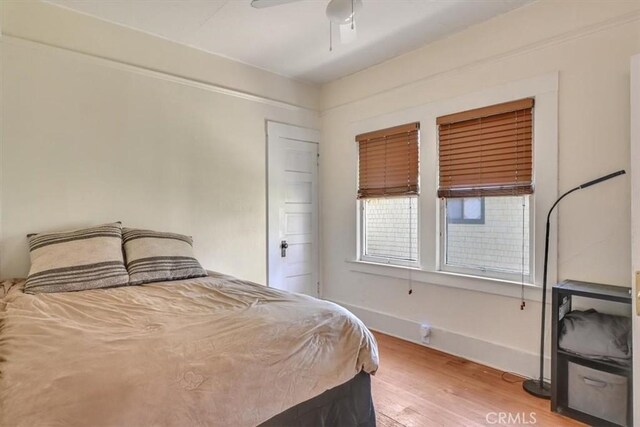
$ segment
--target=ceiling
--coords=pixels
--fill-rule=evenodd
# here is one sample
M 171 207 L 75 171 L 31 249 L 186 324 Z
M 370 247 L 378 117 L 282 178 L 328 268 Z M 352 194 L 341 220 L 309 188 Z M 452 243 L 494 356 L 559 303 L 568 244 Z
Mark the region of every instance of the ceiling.
M 249 0 L 47 0 L 48 2 L 229 58 L 289 77 L 312 83 L 324 83 L 345 76 L 409 51 L 470 26 L 529 3 L 534 0 L 363 0 L 363 8 L 356 17 L 357 39 L 349 44 L 340 44 L 335 36 L 333 51 L 329 52 L 329 22 L 324 14 L 328 0 L 304 0 L 263 9 L 252 8 Z

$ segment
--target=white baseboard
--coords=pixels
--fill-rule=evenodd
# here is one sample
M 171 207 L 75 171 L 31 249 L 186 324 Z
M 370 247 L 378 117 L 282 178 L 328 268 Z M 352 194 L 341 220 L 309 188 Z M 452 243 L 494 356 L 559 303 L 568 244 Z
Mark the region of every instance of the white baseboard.
M 539 374 L 539 358 L 537 354 L 439 328 L 433 326 L 431 330 L 430 344 L 426 345 L 419 341 L 419 331 L 420 323 L 396 317 L 392 315 L 337 301 L 332 301 L 347 309 L 361 319 L 369 329 L 454 355 L 507 372 L 512 372 L 530 378 L 537 378 Z M 545 378 L 550 377 L 550 358 L 545 356 Z

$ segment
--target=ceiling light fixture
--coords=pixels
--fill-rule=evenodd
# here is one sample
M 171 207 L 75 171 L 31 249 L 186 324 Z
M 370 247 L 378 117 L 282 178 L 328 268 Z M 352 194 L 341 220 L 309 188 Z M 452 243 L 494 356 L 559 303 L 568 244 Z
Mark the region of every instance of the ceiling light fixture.
M 333 24 L 339 25 L 339 33 L 341 43 L 346 44 L 356 39 L 356 25 L 355 20 L 356 14 L 363 8 L 362 0 L 330 0 L 327 5 L 326 11 L 326 15 L 329 20 L 329 50 L 333 51 Z M 295 2 L 300 0 L 251 0 L 251 6 L 255 8 L 263 8 Z
M 326 10 L 326 15 L 329 20 L 329 51 L 333 51 L 333 24 L 339 25 L 340 33 L 340 40 L 344 45 L 356 39 L 356 30 L 355 19 L 356 13 L 360 11 L 362 7 L 362 0 L 331 0 L 328 4 Z
M 352 24 L 354 23 L 355 15 L 362 9 L 362 0 L 331 0 L 328 4 L 326 10 L 326 16 L 331 22 L 339 25 Z

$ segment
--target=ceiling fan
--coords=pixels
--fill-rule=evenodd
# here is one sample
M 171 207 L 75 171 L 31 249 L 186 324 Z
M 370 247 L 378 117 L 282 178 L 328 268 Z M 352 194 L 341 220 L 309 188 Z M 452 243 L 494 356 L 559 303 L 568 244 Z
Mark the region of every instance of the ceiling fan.
M 340 42 L 347 43 L 354 40 L 356 36 L 355 16 L 362 8 L 362 0 L 329 0 L 326 10 L 326 15 L 329 20 L 330 28 L 330 45 L 329 50 L 331 51 L 333 47 L 333 35 L 332 27 L 334 24 L 339 26 Z M 251 0 L 251 6 L 260 9 L 294 2 L 301 0 Z

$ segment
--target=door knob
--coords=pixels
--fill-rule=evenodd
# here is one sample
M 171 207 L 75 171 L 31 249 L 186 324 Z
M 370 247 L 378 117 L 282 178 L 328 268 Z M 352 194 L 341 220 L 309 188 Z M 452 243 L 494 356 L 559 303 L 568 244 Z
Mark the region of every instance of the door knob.
M 287 249 L 289 246 L 286 240 L 282 240 L 281 243 L 280 247 L 281 251 L 281 257 L 286 257 L 286 253 Z

